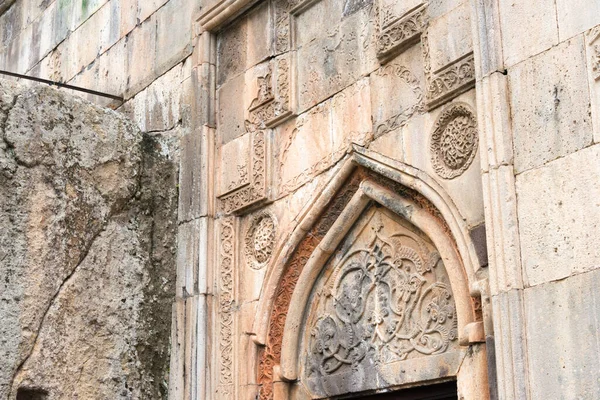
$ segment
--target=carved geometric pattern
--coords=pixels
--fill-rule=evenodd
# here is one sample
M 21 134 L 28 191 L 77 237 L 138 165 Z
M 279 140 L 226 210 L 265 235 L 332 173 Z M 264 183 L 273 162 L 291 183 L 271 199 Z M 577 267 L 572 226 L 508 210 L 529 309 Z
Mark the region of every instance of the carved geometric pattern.
M 316 306 L 311 307 L 313 315 L 308 320 L 310 332 L 306 349 L 306 363 L 305 372 L 309 386 L 318 391 L 318 382 L 323 376 L 340 377 L 342 381 L 366 376 L 372 370 L 409 359 L 444 353 L 457 343 L 457 321 L 454 301 L 445 269 L 439 254 L 432 245 L 412 231 L 376 211 L 363 231 L 349 249 L 332 259 L 339 260 L 324 276 L 314 289 Z
M 426 81 L 426 100 L 428 108 L 432 109 L 446 102 L 473 87 L 475 83 L 475 75 L 474 56 L 472 52 L 468 53 L 439 70 L 434 73 L 431 67 L 431 58 L 429 50 L 428 32 L 425 30 L 421 36 L 422 49 L 424 64 L 424 70 Z
M 477 123 L 474 114 L 467 105 L 460 103 L 450 105 L 442 111 L 435 124 L 430 142 L 431 160 L 434 169 L 439 176 L 446 179 L 451 179 L 460 175 L 469 167 L 473 160 L 477 151 L 478 141 Z
M 220 399 L 233 399 L 234 391 L 233 366 L 233 332 L 234 326 L 233 322 L 234 290 L 234 217 L 226 217 L 221 220 L 219 236 L 220 246 L 219 280 L 219 345 L 219 374 L 217 387 L 217 391 Z
M 275 238 L 277 223 L 275 217 L 268 212 L 263 211 L 252 217 L 244 239 L 245 245 L 244 250 L 247 262 L 250 267 L 254 269 L 262 269 L 268 262 L 272 255 Z
M 378 57 L 381 59 L 386 59 L 408 47 L 415 42 L 426 28 L 428 21 L 426 5 L 422 5 L 412 11 L 390 26 L 384 29 L 380 34 L 378 40 Z

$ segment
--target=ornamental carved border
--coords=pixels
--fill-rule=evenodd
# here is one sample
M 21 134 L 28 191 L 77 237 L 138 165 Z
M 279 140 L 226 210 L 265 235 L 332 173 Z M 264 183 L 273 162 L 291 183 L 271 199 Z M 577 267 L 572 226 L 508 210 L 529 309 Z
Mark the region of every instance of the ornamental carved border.
M 217 392 L 221 399 L 229 400 L 234 398 L 234 370 L 233 359 L 234 345 L 233 341 L 234 335 L 234 277 L 235 243 L 235 217 L 227 217 L 220 220 L 219 241 L 220 241 L 218 287 L 219 288 L 218 301 L 219 316 L 218 333 L 219 338 L 218 345 L 218 364 L 219 372 L 217 386 Z
M 589 51 L 591 59 L 592 76 L 596 81 L 600 79 L 600 25 L 595 27 L 587 34 L 589 42 Z
M 428 25 L 427 4 L 422 4 L 391 25 L 386 27 L 384 22 L 384 27 L 378 37 L 378 57 L 382 60 L 386 60 L 399 53 L 411 45 L 417 42 L 422 33 L 424 32 Z
M 428 109 L 432 109 L 448 101 L 475 86 L 475 71 L 474 56 L 472 52 L 465 55 L 445 66 L 441 69 L 434 72 L 431 67 L 431 60 L 428 36 L 428 32 L 424 31 L 421 37 L 426 85 L 426 89 L 425 98 Z
M 399 195 L 409 198 L 432 215 L 443 227 L 445 233 L 451 237 L 450 229 L 437 209 L 427 200 L 415 191 L 381 176 L 359 168 L 344 187 L 335 195 L 315 226 L 314 225 L 299 244 L 286 266 L 283 274 L 279 282 L 269 320 L 269 325 L 265 347 L 259 353 L 259 360 L 257 382 L 261 386 L 259 400 L 273 400 L 273 377 L 274 367 L 280 364 L 283 333 L 292 295 L 302 270 L 316 247 L 331 227 L 358 189 L 361 181 L 368 178 L 395 191 Z
M 221 208 L 227 214 L 239 212 L 256 203 L 267 199 L 267 146 L 265 138 L 266 132 L 261 130 L 250 133 L 251 137 L 250 155 L 249 159 L 251 172 L 249 179 L 249 183 L 221 197 Z
M 469 168 L 477 152 L 478 142 L 477 122 L 474 113 L 466 104 L 460 103 L 449 104 L 442 112 L 435 123 L 432 133 L 430 141 L 431 162 L 436 173 L 441 177 L 445 179 L 452 179 L 461 175 Z

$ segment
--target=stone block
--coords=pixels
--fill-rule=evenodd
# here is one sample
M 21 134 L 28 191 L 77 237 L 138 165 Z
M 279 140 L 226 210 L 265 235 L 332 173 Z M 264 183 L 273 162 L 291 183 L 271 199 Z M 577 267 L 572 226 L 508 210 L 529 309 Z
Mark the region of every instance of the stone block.
M 163 71 L 170 68 L 192 52 L 191 16 L 195 14 L 195 10 L 198 6 L 196 1 L 188 0 L 170 0 L 156 12 L 156 22 L 157 22 L 155 63 L 156 73 L 159 74 Z
M 591 112 L 594 135 L 594 142 L 596 143 L 600 142 L 600 24 L 593 29 L 585 33 L 585 38 L 587 61 L 587 68 L 590 93 L 590 98 Z
M 199 255 L 199 249 L 201 233 L 201 219 L 196 219 L 191 221 L 180 224 L 178 228 L 177 241 L 177 280 L 176 295 L 179 297 L 185 297 L 192 296 L 198 293 L 198 287 Z
M 545 283 L 534 288 L 526 289 L 524 298 L 526 330 L 528 348 L 526 360 L 530 376 L 531 399 L 594 399 L 600 392 L 600 380 L 597 375 L 600 370 L 600 359 L 598 355 L 598 343 L 600 343 L 600 324 L 598 316 L 600 315 L 600 269 L 595 271 L 573 276 L 559 282 Z
M 156 43 L 156 21 L 154 17 L 140 24 L 128 37 L 127 47 L 128 49 L 128 56 L 127 60 L 129 80 L 127 90 L 127 95 L 135 94 L 145 87 L 153 80 L 154 74 L 154 66 Z
M 280 182 L 284 185 L 313 175 L 319 168 L 319 164 L 331 162 L 332 147 L 331 132 L 331 105 L 329 100 L 313 108 L 293 121 L 283 124 L 277 128 L 276 135 L 281 141 L 278 145 L 279 149 L 279 155 L 277 160 Z
M 444 14 L 463 4 L 468 3 L 468 1 L 464 0 L 429 0 L 428 11 L 429 16 L 433 19 L 443 15 Z
M 138 1 L 138 10 L 137 17 L 140 22 L 143 22 L 153 14 L 161 7 L 168 2 L 173 0 L 144 0 L 142 1 Z
M 590 114 L 589 94 L 583 37 L 576 37 L 546 52 L 509 69 L 509 77 L 511 108 L 513 122 L 515 170 L 519 172 L 542 165 L 549 161 L 569 154 L 592 143 L 592 130 Z
M 271 15 L 270 2 L 264 2 L 255 7 L 247 17 L 247 53 L 246 68 L 251 67 L 256 64 L 265 60 L 273 54 L 273 27 Z
M 311 7 L 295 17 L 296 34 L 308 30 L 315 39 L 309 41 L 309 34 L 305 37 L 301 36 L 296 43 L 297 49 L 296 68 L 291 72 L 297 74 L 298 90 L 298 112 L 302 112 L 317 104 L 355 82 L 358 78 L 371 72 L 378 65 L 375 54 L 375 46 L 371 46 L 371 38 L 373 27 L 368 11 L 363 8 L 352 14 L 344 17 L 342 7 L 334 7 L 335 3 L 340 3 L 332 0 L 324 0 L 316 3 Z M 320 18 L 324 23 L 318 23 Z
M 78 1 L 58 2 L 60 7 L 65 7 L 67 4 L 70 8 L 69 12 L 71 16 L 70 25 L 69 27 L 70 31 L 74 31 L 83 24 L 93 15 L 104 5 L 110 0 L 88 0 L 86 1 Z
M 428 40 L 430 48 L 431 68 L 434 73 L 454 61 L 471 52 L 473 48 L 470 15 L 470 4 L 466 2 L 440 17 L 434 19 L 429 23 L 428 36 Z
M 227 143 L 244 134 L 245 132 L 245 122 L 244 118 L 245 112 L 244 96 L 245 86 L 244 74 L 240 74 L 234 78 L 229 80 L 217 90 L 218 123 L 220 139 L 223 144 Z
M 156 79 L 152 84 L 138 94 L 127 103 L 131 105 L 132 111 L 130 115 L 137 123 L 142 131 L 165 131 L 174 128 L 180 119 L 180 107 L 182 91 L 181 79 L 182 67 L 181 63 L 178 64 L 165 74 Z
M 589 29 L 596 25 L 600 24 L 600 3 L 596 0 L 556 0 L 559 40 L 561 42 Z
M 246 185 L 250 184 L 251 159 L 250 158 L 251 151 L 250 134 L 245 134 L 223 145 L 220 149 L 219 176 L 219 188 L 218 195 L 221 196 Z
M 364 146 L 371 137 L 371 129 L 372 125 L 371 118 L 371 110 L 370 87 L 368 78 L 363 78 L 333 97 L 331 104 L 331 118 L 332 148 L 334 153 L 347 150 L 351 142 Z
M 208 183 L 203 174 L 205 165 L 202 163 L 203 137 L 207 128 L 199 131 L 186 132 L 181 139 L 181 156 L 179 180 L 179 208 L 178 215 L 179 221 L 188 221 L 204 214 L 208 205 L 206 203 L 206 193 L 208 189 Z
M 562 279 L 572 274 L 594 269 L 600 267 L 600 249 L 592 238 L 594 233 L 598 231 L 600 218 L 600 180 L 600 145 L 595 145 L 549 163 L 543 167 L 523 173 L 516 177 L 519 223 L 523 263 L 528 284 L 532 286 L 552 280 Z
M 230 79 L 240 74 L 245 70 L 248 46 L 247 45 L 247 26 L 246 19 L 242 18 L 219 33 L 217 40 L 217 85 L 220 86 Z
M 420 46 L 412 46 L 385 66 L 377 70 L 370 75 L 370 93 L 374 135 L 378 137 L 407 124 L 410 119 L 424 110 L 423 98 L 424 92 L 424 82 L 422 54 Z
M 399 1 L 387 0 L 378 0 L 380 7 L 380 26 L 384 29 L 403 16 L 417 7 L 423 3 L 422 0 L 412 0 L 397 2 Z
M 558 43 L 558 31 L 556 21 L 556 9 L 554 0 L 547 0 L 531 1 L 522 0 L 518 1 L 505 1 L 499 2 L 499 9 L 505 65 L 511 66 L 545 50 Z M 535 20 L 535 29 L 531 24 Z
M 119 37 L 122 38 L 134 29 L 137 24 L 138 6 L 138 0 L 121 0 L 119 1 L 111 1 L 111 18 L 116 18 L 119 22 Z
M 97 90 L 116 95 L 123 95 L 126 89 L 128 78 L 127 74 L 128 70 L 127 65 L 123 60 L 127 60 L 127 41 L 122 39 L 113 46 L 106 52 L 100 56 L 96 62 L 99 63 L 99 76 Z

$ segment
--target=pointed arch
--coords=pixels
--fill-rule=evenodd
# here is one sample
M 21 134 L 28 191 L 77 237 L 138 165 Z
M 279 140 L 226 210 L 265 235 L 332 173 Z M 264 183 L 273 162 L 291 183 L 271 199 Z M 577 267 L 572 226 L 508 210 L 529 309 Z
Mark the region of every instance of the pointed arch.
M 300 324 L 306 319 L 306 305 L 313 286 L 326 263 L 353 225 L 369 204 L 376 203 L 408 221 L 421 230 L 432 240 L 445 263 L 449 266 L 448 273 L 456 301 L 458 332 L 462 343 L 467 342 L 465 327 L 477 318 L 469 293 L 477 286 L 476 281 L 480 268 L 474 246 L 463 218 L 449 196 L 435 180 L 422 171 L 355 145 L 324 190 L 311 201 L 295 220 L 296 226 L 276 256 L 276 261 L 266 277 L 254 327 L 256 344 L 266 346 L 260 353 L 258 384 L 262 382 L 261 399 L 273 398 L 273 382 L 299 380 L 298 359 L 301 340 Z

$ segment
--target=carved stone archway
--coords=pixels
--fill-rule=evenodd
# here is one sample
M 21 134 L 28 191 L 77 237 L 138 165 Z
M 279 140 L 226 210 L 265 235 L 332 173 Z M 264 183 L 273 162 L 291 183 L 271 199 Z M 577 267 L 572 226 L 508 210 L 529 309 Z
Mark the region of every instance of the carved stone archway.
M 291 399 L 320 398 L 356 392 L 396 388 L 457 378 L 460 396 L 465 399 L 488 399 L 486 351 L 478 276 L 484 275 L 476 261 L 476 253 L 463 220 L 444 190 L 423 172 L 363 149 L 356 147 L 327 187 L 304 212 L 267 278 L 255 324 L 256 342 L 259 346 L 257 367 L 261 399 Z M 373 320 L 357 326 L 357 318 L 344 320 L 341 311 L 347 265 L 357 262 L 352 258 L 362 258 L 364 264 L 358 279 L 365 283 L 354 288 L 356 297 L 361 297 L 364 304 L 357 308 L 351 295 L 346 297 L 346 312 L 368 313 L 387 325 L 380 331 Z M 353 383 L 345 385 L 312 376 L 308 353 L 315 349 L 321 356 L 321 372 L 336 371 L 343 366 L 346 370 L 344 379 Z M 404 299 L 404 309 L 395 308 L 394 316 L 377 316 L 377 302 Z M 383 256 L 387 260 L 386 269 L 395 264 L 394 277 L 379 286 L 380 293 L 373 294 Z M 380 353 L 366 357 L 366 352 L 380 351 L 384 346 L 388 358 L 383 361 Z M 351 333 L 336 334 L 336 329 L 345 323 L 346 329 L 353 324 Z M 367 362 L 378 363 L 369 377 L 365 376 Z M 396 334 L 395 348 L 381 344 Z M 361 340 L 347 338 L 357 332 L 362 336 Z M 400 316 L 404 311 L 409 318 L 405 323 Z M 330 365 L 323 357 L 336 360 Z M 359 345 L 360 341 L 379 344 Z M 324 297 L 330 296 L 330 301 L 318 301 Z

